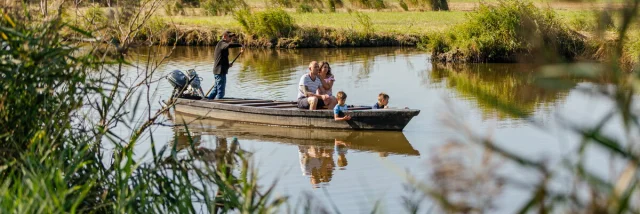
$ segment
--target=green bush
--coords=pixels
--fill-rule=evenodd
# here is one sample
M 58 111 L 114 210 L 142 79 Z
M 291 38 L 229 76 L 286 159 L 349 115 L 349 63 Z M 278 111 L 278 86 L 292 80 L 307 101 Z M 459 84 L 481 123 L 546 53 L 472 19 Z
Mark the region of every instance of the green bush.
M 294 20 L 288 13 L 281 9 L 277 8 L 272 8 L 256 13 L 252 13 L 248 10 L 242 10 L 235 13 L 234 17 L 241 25 L 245 31 L 251 34 L 268 38 L 273 39 L 290 36 L 296 27 Z
M 367 15 L 361 12 L 355 12 L 356 18 L 356 19 L 359 24 L 363 29 L 363 32 L 368 35 L 372 35 L 374 32 L 373 24 L 370 17 Z
M 331 12 L 335 12 L 336 10 L 336 8 L 340 8 L 344 6 L 342 0 L 327 0 L 327 6 Z
M 200 7 L 201 1 L 199 0 L 181 0 L 180 3 L 187 6 L 192 7 Z
M 448 5 L 448 1 L 446 0 L 407 0 L 408 5 L 409 5 L 413 7 L 423 8 L 427 8 L 434 11 L 447 10 L 449 10 Z M 403 0 L 401 4 L 404 3 Z
M 85 13 L 85 21 L 84 25 L 86 26 L 90 26 L 101 25 L 106 24 L 107 20 L 107 18 L 104 11 L 99 7 L 89 7 Z
M 384 1 L 385 0 L 374 0 L 373 3 L 373 8 L 375 8 L 377 10 L 385 9 L 387 7 Z
M 585 45 L 582 39 L 567 29 L 559 20 L 553 11 L 547 10 L 540 10 L 531 3 L 526 3 L 522 1 L 500 1 L 497 6 L 481 5 L 478 11 L 469 14 L 468 21 L 445 32 L 432 35 L 425 40 L 427 46 L 433 53 L 434 59 L 453 61 L 490 62 L 510 62 L 522 57 L 545 57 L 549 60 L 558 59 L 573 59 L 584 50 Z
M 442 11 L 440 10 L 448 11 L 449 9 L 447 0 L 429 0 L 430 2 L 431 10 L 436 11 Z
M 400 7 L 405 11 L 408 11 L 409 10 L 408 6 L 406 2 L 403 1 L 405 0 L 400 0 L 399 3 Z
M 206 0 L 202 3 L 202 7 L 205 11 L 207 15 L 215 16 L 218 15 L 224 15 L 231 14 L 235 11 L 239 9 L 243 9 L 248 8 L 248 7 L 247 3 L 243 0 Z
M 581 13 L 573 17 L 569 18 L 567 22 L 569 26 L 575 30 L 580 31 L 591 31 L 597 29 L 597 26 L 595 17 L 582 13 Z
M 374 9 L 378 10 L 385 9 L 387 6 L 384 1 L 385 0 L 354 0 L 356 1 L 352 1 L 352 5 L 360 8 L 367 9 Z
M 164 9 L 166 14 L 170 16 L 175 15 L 185 15 L 184 5 L 179 1 L 176 1 L 172 2 L 166 3 Z
M 270 0 L 270 3 L 276 6 L 279 6 L 288 8 L 292 8 L 295 0 Z
M 296 12 L 301 13 L 309 13 L 313 12 L 313 7 L 307 4 L 303 4 L 305 3 L 301 4 L 296 8 Z

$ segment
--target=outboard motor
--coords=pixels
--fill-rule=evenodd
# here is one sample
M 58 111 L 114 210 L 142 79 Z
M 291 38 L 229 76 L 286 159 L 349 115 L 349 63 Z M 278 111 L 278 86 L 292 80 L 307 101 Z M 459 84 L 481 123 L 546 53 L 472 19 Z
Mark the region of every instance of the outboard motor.
M 197 74 L 193 68 L 188 71 L 188 76 L 183 73 L 182 71 L 178 70 L 174 70 L 166 77 L 167 79 L 173 87 L 172 97 L 177 97 L 191 99 L 200 99 L 204 98 L 204 94 L 201 88 L 201 78 Z M 177 94 L 185 87 L 187 87 L 185 91 L 181 94 Z
M 190 86 L 190 91 L 191 91 L 193 95 L 194 93 L 202 97 L 204 97 L 205 96 L 202 90 L 201 86 L 201 82 L 202 78 L 199 77 L 197 73 L 194 69 L 189 69 L 187 72 L 188 78 L 189 76 Z
M 184 73 L 179 70 L 173 70 L 167 77 L 167 78 L 170 83 L 174 88 L 174 90 L 177 89 L 179 90 L 183 88 L 187 83 L 187 77 Z

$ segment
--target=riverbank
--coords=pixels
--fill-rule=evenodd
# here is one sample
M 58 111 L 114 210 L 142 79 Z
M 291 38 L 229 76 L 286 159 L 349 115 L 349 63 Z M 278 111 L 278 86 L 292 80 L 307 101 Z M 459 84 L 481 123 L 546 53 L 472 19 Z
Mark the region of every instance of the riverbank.
M 519 58 L 535 56 L 525 45 L 514 49 L 513 53 L 506 50 L 490 49 L 494 48 L 506 48 L 497 46 L 481 51 L 486 51 L 486 58 L 480 52 L 468 51 L 463 57 L 467 45 L 478 46 L 478 42 L 464 36 L 451 36 L 462 31 L 460 26 L 469 25 L 477 15 L 481 4 L 468 2 L 454 2 L 450 4 L 458 11 L 395 11 L 393 5 L 381 11 L 366 9 L 350 10 L 340 9 L 333 13 L 327 12 L 316 12 L 304 13 L 294 12 L 291 8 L 275 9 L 264 8 L 255 2 L 249 2 L 251 11 L 246 10 L 244 17 L 258 23 L 247 24 L 247 20 L 240 20 L 237 15 L 203 16 L 200 8 L 186 8 L 184 15 L 168 15 L 160 9 L 148 22 L 144 30 L 134 38 L 137 43 L 190 46 L 208 46 L 215 45 L 223 31 L 230 30 L 240 34 L 239 42 L 251 48 L 325 48 L 391 46 L 427 47 L 437 61 L 486 62 L 504 62 L 515 61 Z M 614 27 L 608 27 L 602 35 L 592 33 L 598 29 L 596 11 L 604 8 L 607 4 L 599 3 L 561 3 L 555 2 L 547 3 L 535 2 L 530 5 L 545 13 L 553 17 L 551 28 L 558 29 L 563 40 L 559 44 L 563 55 L 561 59 L 598 59 L 598 53 L 602 52 L 601 47 L 606 47 L 605 43 L 615 40 Z M 85 14 L 106 17 L 110 9 L 100 8 L 86 9 Z M 444 43 L 447 37 L 465 40 L 448 48 L 433 48 Z M 509 29 L 498 29 L 502 32 L 495 32 L 490 35 L 508 34 Z M 485 7 L 495 7 L 498 2 L 487 2 Z M 631 54 L 625 61 L 637 61 Z M 265 29 L 269 32 L 256 32 L 256 28 Z M 554 35 L 549 35 L 546 39 L 552 42 Z M 109 18 L 92 19 L 106 22 Z M 620 7 L 619 3 L 613 3 L 611 7 Z M 472 25 L 485 25 L 482 21 Z M 501 39 L 487 38 L 493 42 Z M 539 6 L 549 7 L 554 9 L 543 9 Z M 102 38 L 110 38 L 107 32 Z M 286 23 L 271 23 L 285 20 Z M 501 56 L 493 57 L 498 51 Z M 523 55 L 515 52 L 528 52 Z M 95 23 L 84 24 L 88 27 Z
M 421 39 L 431 34 L 445 31 L 454 26 L 464 23 L 469 12 L 452 11 L 448 12 L 436 11 L 426 12 L 362 12 L 371 19 L 372 32 L 367 34 L 363 25 L 359 23 L 355 15 L 348 13 L 337 13 L 331 14 L 323 13 L 289 14 L 294 18 L 297 28 L 291 36 L 278 39 L 273 39 L 254 37 L 244 32 L 241 25 L 231 16 L 161 16 L 157 17 L 150 33 L 157 34 L 153 36 L 143 35 L 138 40 L 146 40 L 151 38 L 150 42 L 163 45 L 171 45 L 175 42 L 179 45 L 185 45 L 208 46 L 216 43 L 222 31 L 229 30 L 240 32 L 240 41 L 246 45 L 253 47 L 268 48 L 304 48 L 327 47 L 358 47 L 381 46 L 416 46 Z M 590 11 L 558 11 L 558 16 L 567 23 L 579 25 Z M 584 29 L 580 29 L 579 33 L 587 37 L 592 36 Z
M 399 46 L 417 46 L 417 41 L 428 35 L 449 30 L 453 26 L 459 25 L 468 20 L 467 16 L 477 10 L 480 4 L 476 2 L 460 1 L 449 2 L 451 11 L 419 11 L 414 7 L 407 11 L 398 11 L 398 6 L 390 3 L 387 8 L 380 11 L 369 9 L 359 9 L 355 10 L 340 8 L 335 13 L 323 12 L 299 13 L 290 8 L 284 8 L 297 28 L 292 35 L 281 37 L 281 41 L 253 36 L 253 38 L 232 15 L 212 16 L 205 16 L 202 8 L 184 8 L 184 15 L 169 15 L 162 9 L 157 10 L 148 25 L 148 35 L 141 35 L 137 40 L 144 41 L 151 38 L 150 42 L 166 45 L 172 45 L 176 40 L 178 45 L 214 45 L 223 30 L 231 30 L 242 34 L 241 39 L 245 44 L 255 47 L 278 48 L 333 47 L 386 46 L 394 45 Z M 587 32 L 593 28 L 593 24 L 584 24 L 588 21 L 593 21 L 593 10 L 600 10 L 607 4 L 597 3 L 536 2 L 536 6 L 553 8 L 560 20 L 569 25 L 582 34 L 588 36 Z M 110 12 L 109 8 L 86 8 L 80 10 L 79 14 L 94 14 L 85 17 L 100 16 L 107 17 Z M 246 1 L 254 12 L 265 10 L 263 1 Z M 81 15 L 69 16 L 69 19 L 82 19 Z M 486 5 L 494 5 L 495 1 L 488 1 Z M 97 18 L 98 21 L 102 20 L 106 21 L 110 18 Z M 367 22 L 363 23 L 360 17 L 365 17 Z M 612 6 L 619 7 L 618 3 Z M 181 38 L 174 39 L 177 35 Z

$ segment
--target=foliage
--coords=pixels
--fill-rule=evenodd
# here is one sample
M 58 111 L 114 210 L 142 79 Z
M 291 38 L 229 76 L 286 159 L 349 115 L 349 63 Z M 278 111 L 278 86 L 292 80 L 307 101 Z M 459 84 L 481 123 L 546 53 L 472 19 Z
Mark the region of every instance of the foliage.
M 580 13 L 575 16 L 568 19 L 568 24 L 572 29 L 580 31 L 592 31 L 597 29 L 597 25 L 595 17 L 591 14 Z
M 329 8 L 330 12 L 336 12 L 336 8 L 340 8 L 344 6 L 342 0 L 327 0 L 327 7 Z
M 166 14 L 170 16 L 173 15 L 185 15 L 184 4 L 179 1 L 172 1 L 174 2 L 167 3 L 164 8 Z
M 160 117 L 176 103 L 170 99 L 167 106 L 153 112 L 150 106 L 141 106 L 152 101 L 141 98 L 155 92 L 149 89 L 157 67 L 163 61 L 150 60 L 137 68 L 142 70 L 132 83 L 123 68 L 131 64 L 126 62 L 122 45 L 115 50 L 99 47 L 107 44 L 95 43 L 81 48 L 81 44 L 63 39 L 59 32 L 67 28 L 91 39 L 92 33 L 64 23 L 60 17 L 38 21 L 31 19 L 12 19 L 12 14 L 5 14 L 0 20 L 0 62 L 0 88 L 0 141 L 2 145 L 0 163 L 0 213 L 65 213 L 69 212 L 108 213 L 195 213 L 197 209 L 246 213 L 274 213 L 287 198 L 271 198 L 271 190 L 261 192 L 256 181 L 256 174 L 240 147 L 226 153 L 213 164 L 206 162 L 211 153 L 194 146 L 192 137 L 188 136 L 187 156 L 178 157 L 178 145 L 157 147 L 155 140 L 151 137 L 151 161 L 139 162 L 134 157 L 134 146 L 142 141 L 144 133 L 161 121 Z M 150 109 L 141 117 L 136 113 L 138 108 Z M 145 23 L 132 22 L 129 28 Z M 114 132 L 116 126 L 126 128 L 117 130 L 118 134 Z M 98 50 L 113 52 L 109 55 Z M 113 148 L 104 150 L 106 144 Z
M 297 3 L 295 0 L 270 0 L 270 3 L 274 5 L 274 6 L 278 6 L 282 7 L 291 8 L 293 7 L 295 1 Z
M 428 8 L 432 10 L 433 11 L 438 11 L 442 10 L 445 11 L 449 10 L 448 5 L 448 1 L 446 0 L 407 0 L 408 4 L 409 5 L 413 7 L 424 8 Z M 402 8 L 402 4 L 408 5 L 404 1 L 401 1 L 401 6 Z
M 107 19 L 105 12 L 100 8 L 98 7 L 91 7 L 86 10 L 85 15 L 85 25 L 87 26 L 97 24 L 102 25 L 106 23 Z
M 368 35 L 372 35 L 374 32 L 373 24 L 370 17 L 367 15 L 361 12 L 355 12 L 356 19 L 360 26 L 362 27 L 364 33 Z
M 277 8 L 273 9 L 268 9 L 264 11 L 253 13 L 248 10 L 242 10 L 235 13 L 234 17 L 241 25 L 245 31 L 251 34 L 266 37 L 272 39 L 289 36 L 296 27 L 294 20 L 288 13 L 281 9 Z
M 449 10 L 448 1 L 446 0 L 430 0 L 430 2 L 431 10 L 436 11 L 447 11 Z
M 354 6 L 365 9 L 374 9 L 379 10 L 387 8 L 387 6 L 384 1 L 385 0 L 355 0 L 351 2 L 353 6 Z
M 301 4 L 300 4 L 297 9 L 296 7 L 296 12 L 301 13 L 308 13 L 313 12 L 313 7 L 307 4 L 303 4 L 305 3 Z
M 202 7 L 208 15 L 216 16 L 217 15 L 224 15 L 231 14 L 235 11 L 241 9 L 248 8 L 248 7 L 247 3 L 243 0 L 206 0 L 203 2 L 201 2 Z
M 408 6 L 406 2 L 403 1 L 405 0 L 401 0 L 399 1 L 399 5 L 404 11 L 408 11 L 409 10 Z
M 425 42 L 436 59 L 448 61 L 485 62 L 508 62 L 516 61 L 522 58 L 541 57 L 545 59 L 560 59 L 569 60 L 573 59 L 583 52 L 585 48 L 585 44 L 582 38 L 567 29 L 558 19 L 553 11 L 537 9 L 532 3 L 526 3 L 522 1 L 500 1 L 497 6 L 493 6 L 482 4 L 478 11 L 470 14 L 467 22 L 455 27 L 446 33 L 436 33 L 429 36 Z

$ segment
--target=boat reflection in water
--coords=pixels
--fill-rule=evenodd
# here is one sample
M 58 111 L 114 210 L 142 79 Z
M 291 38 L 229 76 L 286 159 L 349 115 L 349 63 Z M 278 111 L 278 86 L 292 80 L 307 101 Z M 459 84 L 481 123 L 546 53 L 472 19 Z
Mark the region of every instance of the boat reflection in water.
M 211 158 L 226 156 L 218 153 L 228 153 L 227 138 L 236 137 L 241 143 L 243 139 L 280 143 L 297 146 L 302 174 L 309 177 L 312 184 L 317 187 L 322 183 L 327 183 L 331 181 L 335 169 L 344 170 L 348 165 L 347 154 L 352 151 L 378 153 L 382 158 L 391 155 L 420 156 L 419 152 L 412 147 L 402 132 L 390 131 L 363 131 L 323 129 L 296 128 L 273 126 L 256 125 L 224 120 L 208 119 L 200 119 L 200 117 L 187 114 L 176 113 L 175 118 L 176 124 L 187 123 L 186 127 L 177 125 L 174 129 L 178 148 L 189 148 L 189 135 L 192 138 L 197 151 L 211 151 Z M 216 136 L 216 149 L 200 149 L 202 135 L 211 135 Z M 201 154 L 206 158 L 206 154 Z

